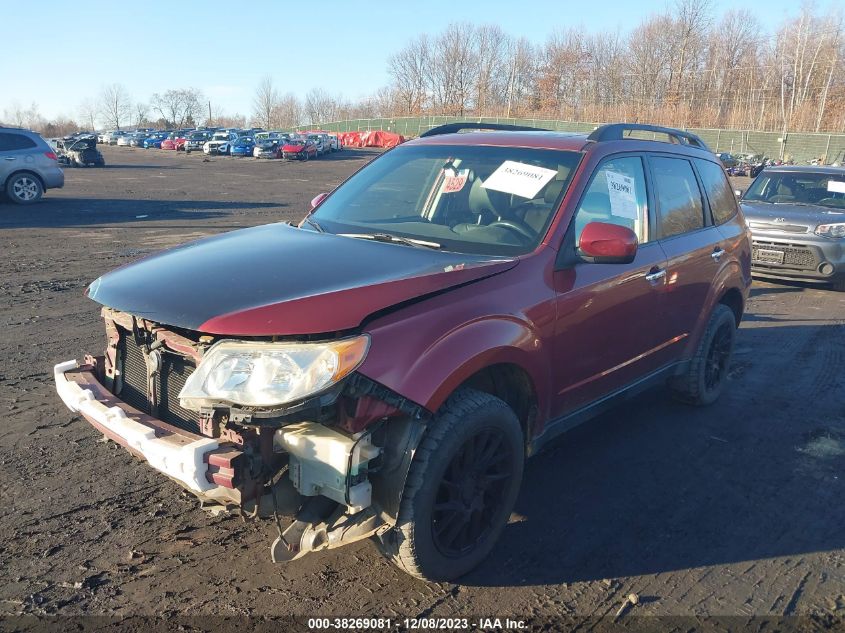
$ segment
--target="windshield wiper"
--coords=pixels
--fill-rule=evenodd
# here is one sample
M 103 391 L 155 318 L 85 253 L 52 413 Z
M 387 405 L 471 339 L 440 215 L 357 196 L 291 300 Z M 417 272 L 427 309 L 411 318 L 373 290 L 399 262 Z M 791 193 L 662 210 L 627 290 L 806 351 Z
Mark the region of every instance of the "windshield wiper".
M 370 239 L 376 241 L 392 243 L 399 243 L 417 248 L 440 249 L 442 244 L 433 242 L 404 237 L 386 233 L 364 233 L 360 234 L 354 233 L 340 233 L 339 236 L 363 239 Z
M 310 215 L 309 215 L 304 218 L 304 221 L 316 229 L 318 232 L 325 233 L 325 229 L 322 228 L 319 223 L 312 219 Z

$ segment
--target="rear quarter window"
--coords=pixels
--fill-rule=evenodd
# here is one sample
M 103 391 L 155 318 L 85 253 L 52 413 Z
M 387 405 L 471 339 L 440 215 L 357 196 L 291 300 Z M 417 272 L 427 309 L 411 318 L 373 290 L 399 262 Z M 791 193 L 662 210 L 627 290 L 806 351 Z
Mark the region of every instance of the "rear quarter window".
M 697 168 L 711 209 L 714 223 L 720 225 L 731 219 L 737 213 L 737 202 L 723 169 L 716 164 L 706 160 L 694 159 Z
M 38 145 L 30 138 L 22 134 L 7 132 L 0 132 L 0 151 L 7 151 L 27 149 L 36 147 Z

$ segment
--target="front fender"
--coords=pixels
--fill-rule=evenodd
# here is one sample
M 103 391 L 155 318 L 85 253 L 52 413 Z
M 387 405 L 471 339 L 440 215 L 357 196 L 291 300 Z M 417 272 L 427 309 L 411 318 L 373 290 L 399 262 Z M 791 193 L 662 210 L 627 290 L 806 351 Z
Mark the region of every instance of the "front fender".
M 371 353 L 359 371 L 434 413 L 455 389 L 477 372 L 492 365 L 507 363 L 523 368 L 532 382 L 538 399 L 538 407 L 542 416 L 547 412 L 550 374 L 550 356 L 537 333 L 529 322 L 513 316 L 487 316 L 468 322 L 447 332 L 423 349 L 407 344 L 409 340 L 425 340 L 423 333 L 413 327 L 387 328 L 394 331 L 376 331 L 372 333 Z

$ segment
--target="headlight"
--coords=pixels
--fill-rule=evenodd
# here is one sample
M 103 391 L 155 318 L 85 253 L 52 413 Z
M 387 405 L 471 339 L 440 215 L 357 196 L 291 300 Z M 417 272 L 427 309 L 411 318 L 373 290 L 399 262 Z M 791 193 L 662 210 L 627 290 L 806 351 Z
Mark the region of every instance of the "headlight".
M 827 224 L 816 226 L 815 233 L 820 236 L 830 238 L 845 238 L 845 223 L 836 223 L 832 224 Z
M 186 408 L 196 410 L 212 401 L 248 406 L 268 407 L 289 403 L 319 392 L 336 383 L 357 368 L 365 357 L 369 344 L 369 336 L 363 335 L 354 338 L 322 343 L 272 343 L 221 341 L 210 348 L 193 374 L 189 377 L 179 395 L 181 405 Z

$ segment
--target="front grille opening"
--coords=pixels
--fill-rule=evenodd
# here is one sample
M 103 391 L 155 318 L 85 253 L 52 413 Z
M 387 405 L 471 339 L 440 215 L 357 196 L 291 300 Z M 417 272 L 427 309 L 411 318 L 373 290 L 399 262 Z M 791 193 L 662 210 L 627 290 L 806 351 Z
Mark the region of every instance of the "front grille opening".
M 192 360 L 160 348 L 162 352 L 162 368 L 154 378 L 158 400 L 158 408 L 157 417 L 167 423 L 193 433 L 200 434 L 199 413 L 180 407 L 178 395 L 191 373 L 196 369 Z M 142 349 L 131 332 L 121 330 L 117 348 L 117 364 L 123 380 L 117 381 L 115 395 L 131 406 L 145 413 L 152 414 L 147 394 L 147 368 Z
M 775 250 L 784 252 L 784 258 L 782 266 L 794 268 L 801 270 L 815 271 L 819 263 L 813 250 L 803 246 L 770 242 L 764 242 L 754 240 L 752 246 L 752 259 L 757 260 L 759 249 Z M 755 261 L 755 265 L 759 264 Z

